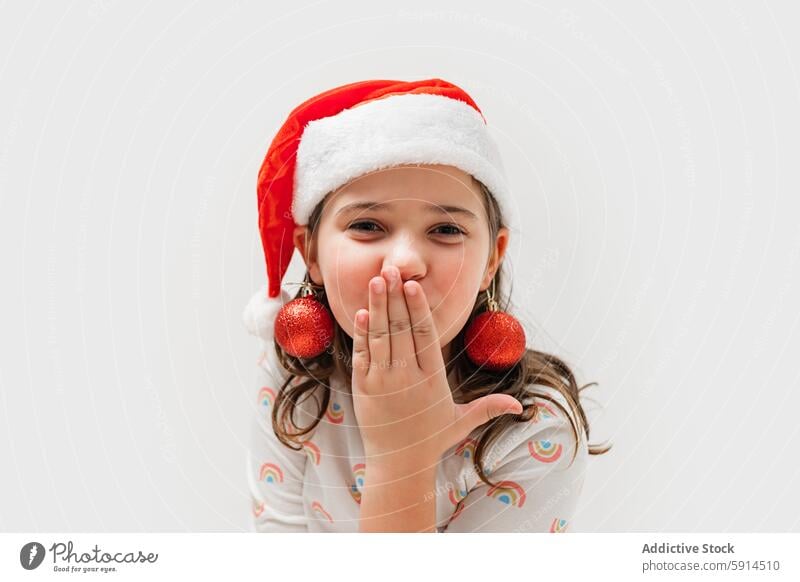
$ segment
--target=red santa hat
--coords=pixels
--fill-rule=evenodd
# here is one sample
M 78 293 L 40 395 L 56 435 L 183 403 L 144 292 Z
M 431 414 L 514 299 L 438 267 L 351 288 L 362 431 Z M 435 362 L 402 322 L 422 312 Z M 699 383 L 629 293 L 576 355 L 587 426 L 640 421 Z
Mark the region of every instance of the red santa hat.
M 291 112 L 270 145 L 259 172 L 257 186 L 260 234 L 266 262 L 268 284 L 253 296 L 244 312 L 244 322 L 250 332 L 265 339 L 272 337 L 274 319 L 279 309 L 290 297 L 281 290 L 281 282 L 294 252 L 293 232 L 296 226 L 307 224 L 312 211 L 325 196 L 355 178 L 376 170 L 406 164 L 439 164 L 457 167 L 484 183 L 493 194 L 507 220 L 513 220 L 511 198 L 497 146 L 489 133 L 482 113 L 474 101 L 463 89 L 441 79 L 428 79 L 419 81 L 370 80 L 353 83 L 331 89 L 305 101 Z

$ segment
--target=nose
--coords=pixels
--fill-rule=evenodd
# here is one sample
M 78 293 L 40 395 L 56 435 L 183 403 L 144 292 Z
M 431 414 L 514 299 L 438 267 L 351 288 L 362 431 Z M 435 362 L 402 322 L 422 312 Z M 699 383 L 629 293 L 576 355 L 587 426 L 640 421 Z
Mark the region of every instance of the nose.
M 392 247 L 386 256 L 382 268 L 383 273 L 387 267 L 392 266 L 396 267 L 400 273 L 401 281 L 414 280 L 418 280 L 422 278 L 426 275 L 426 262 L 418 247 L 411 241 L 406 238 L 400 238 Z

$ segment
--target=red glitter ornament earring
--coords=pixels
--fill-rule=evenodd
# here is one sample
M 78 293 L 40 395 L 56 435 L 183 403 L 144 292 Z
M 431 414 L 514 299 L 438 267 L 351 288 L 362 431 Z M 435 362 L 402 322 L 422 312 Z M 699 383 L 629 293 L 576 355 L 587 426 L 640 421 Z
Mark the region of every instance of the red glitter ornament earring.
M 287 302 L 277 313 L 274 324 L 275 338 L 282 349 L 292 356 L 302 358 L 313 358 L 324 352 L 333 340 L 333 320 L 329 311 L 315 296 L 315 289 L 324 289 L 324 287 L 313 284 L 306 273 L 304 282 L 300 284 L 302 288 L 302 296 Z
M 500 311 L 494 296 L 494 279 L 492 279 L 492 292 L 486 289 L 488 310 L 480 314 L 472 321 L 465 334 L 465 346 L 468 357 L 475 364 L 491 371 L 506 371 L 518 363 L 526 351 L 526 339 L 524 329 L 517 319 L 505 312 Z

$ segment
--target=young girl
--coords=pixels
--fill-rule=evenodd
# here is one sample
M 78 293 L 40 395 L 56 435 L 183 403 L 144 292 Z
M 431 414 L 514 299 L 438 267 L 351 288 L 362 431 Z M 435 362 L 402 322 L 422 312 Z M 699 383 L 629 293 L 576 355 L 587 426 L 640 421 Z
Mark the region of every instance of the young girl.
M 584 480 L 588 455 L 608 451 L 588 444 L 589 428 L 574 377 L 568 366 L 557 357 L 526 348 L 523 328 L 504 307 L 501 269 L 515 214 L 499 156 L 478 106 L 462 89 L 439 78 L 413 82 L 372 80 L 336 87 L 295 107 L 273 141 L 260 171 L 258 185 L 259 223 L 270 283 L 252 298 L 243 315 L 249 331 L 262 339 L 257 398 L 258 409 L 247 466 L 256 530 L 268 532 L 426 531 L 431 532 L 567 532 Z M 292 300 L 280 285 L 296 247 L 307 266 L 305 282 Z

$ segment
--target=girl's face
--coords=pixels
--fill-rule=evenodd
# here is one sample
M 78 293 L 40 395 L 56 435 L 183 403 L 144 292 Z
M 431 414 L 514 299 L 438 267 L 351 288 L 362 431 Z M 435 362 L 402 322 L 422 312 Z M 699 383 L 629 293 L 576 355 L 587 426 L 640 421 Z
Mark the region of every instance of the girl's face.
M 500 263 L 508 242 L 508 230 L 503 228 L 492 242 L 482 193 L 469 174 L 451 166 L 440 165 L 395 166 L 359 177 L 330 195 L 322 211 L 313 261 L 307 254 L 307 225 L 297 227 L 294 234 L 295 245 L 301 250 L 313 282 L 324 287 L 329 304 L 340 327 L 352 338 L 355 313 L 362 308 L 369 309 L 368 282 L 392 265 L 399 270 L 402 281 L 415 279 L 423 288 L 431 308 L 446 362 L 449 356 L 448 345 L 466 323 L 479 293 L 488 287 Z

